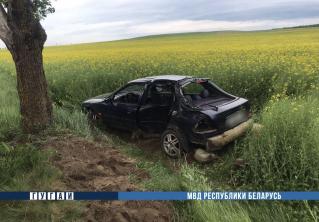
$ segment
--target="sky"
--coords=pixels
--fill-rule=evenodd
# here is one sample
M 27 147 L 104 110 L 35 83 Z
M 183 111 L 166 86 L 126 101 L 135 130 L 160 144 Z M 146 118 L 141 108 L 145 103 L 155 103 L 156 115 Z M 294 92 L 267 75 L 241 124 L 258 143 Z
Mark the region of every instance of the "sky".
M 319 23 L 319 0 L 57 0 L 53 0 L 53 4 L 56 8 L 56 12 L 48 16 L 42 23 L 47 32 L 48 36 L 47 45 L 73 44 L 78 43 L 115 40 L 130 38 L 148 35 L 172 33 L 217 31 L 228 30 L 258 30 Z

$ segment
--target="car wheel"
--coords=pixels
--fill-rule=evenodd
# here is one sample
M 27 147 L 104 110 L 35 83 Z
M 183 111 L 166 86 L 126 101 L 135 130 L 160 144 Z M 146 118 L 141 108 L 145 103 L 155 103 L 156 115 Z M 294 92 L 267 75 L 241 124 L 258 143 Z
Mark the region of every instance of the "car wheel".
M 93 111 L 92 110 L 88 110 L 87 114 L 87 118 L 90 125 L 91 127 L 92 125 L 92 127 L 97 125 L 98 123 L 99 118 L 98 118 L 97 114 Z
M 168 129 L 162 134 L 161 139 L 161 146 L 166 155 L 167 155 L 172 158 L 176 159 L 181 157 L 184 150 L 188 150 L 189 147 L 188 142 L 186 138 L 183 133 L 179 132 L 181 131 L 177 129 Z

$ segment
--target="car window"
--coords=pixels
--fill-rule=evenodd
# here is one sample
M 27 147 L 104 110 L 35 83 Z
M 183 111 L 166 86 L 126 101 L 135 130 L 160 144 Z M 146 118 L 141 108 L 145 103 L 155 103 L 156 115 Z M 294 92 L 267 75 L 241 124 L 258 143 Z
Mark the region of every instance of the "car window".
M 173 90 L 174 88 L 172 84 L 166 83 L 154 83 L 154 84 L 150 86 L 149 91 L 148 89 L 147 99 L 146 103 L 148 104 L 165 105 L 169 105 L 173 102 L 174 98 Z
M 137 104 L 142 96 L 144 92 L 145 86 L 145 84 L 139 83 L 135 84 L 131 84 L 121 90 L 114 95 L 114 102 L 121 103 L 133 104 Z
M 203 81 L 199 80 L 186 84 L 181 87 L 181 93 L 184 97 L 186 103 L 192 104 L 198 106 L 201 104 L 206 104 L 211 103 L 214 101 L 221 101 L 226 98 L 226 99 L 230 97 L 216 88 L 213 84 L 208 81 Z
M 187 85 L 182 88 L 183 92 L 184 95 L 199 94 L 205 90 L 205 87 L 204 89 L 203 85 L 196 83 L 191 83 Z

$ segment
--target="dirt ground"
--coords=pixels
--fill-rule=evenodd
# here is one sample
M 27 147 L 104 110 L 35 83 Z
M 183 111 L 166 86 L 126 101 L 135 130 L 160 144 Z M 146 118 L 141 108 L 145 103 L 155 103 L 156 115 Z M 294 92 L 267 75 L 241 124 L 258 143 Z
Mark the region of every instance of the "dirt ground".
M 63 180 L 55 185 L 56 189 L 78 191 L 134 191 L 141 190 L 138 186 L 132 183 L 130 179 L 133 175 L 136 180 L 145 180 L 149 178 L 149 174 L 135 166 L 136 161 L 122 154 L 118 150 L 95 142 L 91 142 L 81 138 L 70 135 L 66 137 L 50 137 L 44 146 L 46 148 L 50 148 L 56 150 L 56 154 L 53 159 L 54 164 L 63 172 Z M 173 217 L 172 205 L 168 202 L 152 201 L 88 201 L 86 204 L 86 210 L 83 214 L 83 221 L 111 221 L 128 222 L 143 221 L 147 222 L 158 221 L 171 221 Z
M 181 162 L 184 163 L 185 161 L 190 164 L 196 161 L 193 157 L 193 153 L 185 154 L 185 156 L 181 159 L 180 160 L 168 158 L 168 157 L 162 150 L 160 143 L 160 135 L 144 135 L 140 138 L 136 139 L 132 139 L 132 133 L 128 132 L 126 132 L 114 129 L 110 129 L 106 130 L 104 129 L 107 134 L 112 135 L 118 136 L 122 140 L 128 143 L 132 144 L 142 150 L 143 150 L 143 155 L 145 159 L 152 162 L 156 162 L 159 161 L 167 167 L 173 171 L 177 171 L 180 169 L 181 163 Z

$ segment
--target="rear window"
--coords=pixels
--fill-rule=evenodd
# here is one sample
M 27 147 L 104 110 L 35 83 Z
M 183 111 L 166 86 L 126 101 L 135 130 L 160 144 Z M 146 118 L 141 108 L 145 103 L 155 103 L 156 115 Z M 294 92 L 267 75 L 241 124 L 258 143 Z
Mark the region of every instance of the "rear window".
M 181 92 L 185 99 L 186 99 L 187 103 L 192 104 L 197 106 L 201 106 L 207 104 L 212 104 L 219 105 L 224 103 L 228 101 L 233 98 L 231 96 L 224 93 L 218 89 L 211 83 L 209 81 L 199 80 L 188 83 L 181 88 Z
M 183 87 L 183 94 L 186 95 L 195 94 L 199 94 L 205 90 L 205 89 L 201 84 L 195 83 L 191 83 Z

